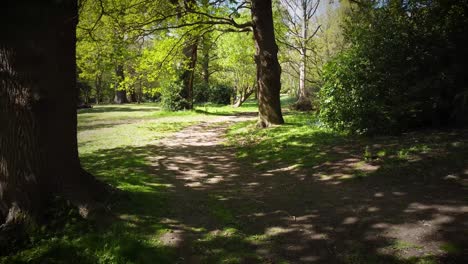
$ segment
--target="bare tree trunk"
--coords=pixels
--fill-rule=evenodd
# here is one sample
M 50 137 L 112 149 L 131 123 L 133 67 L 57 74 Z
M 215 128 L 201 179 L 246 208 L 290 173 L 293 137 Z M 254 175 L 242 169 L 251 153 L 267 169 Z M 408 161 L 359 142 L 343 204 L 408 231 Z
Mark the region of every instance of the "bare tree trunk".
M 301 33 L 300 53 L 299 84 L 298 99 L 294 105 L 295 109 L 303 111 L 307 111 L 312 109 L 311 101 L 307 92 L 306 86 L 307 54 L 308 27 L 309 20 L 308 15 L 308 6 L 310 3 L 306 0 L 301 1 L 302 12 L 302 16 L 301 18 L 302 22 Z
M 236 102 L 234 103 L 233 107 L 239 107 L 254 93 L 255 89 L 255 87 L 246 87 L 242 89 L 241 90 L 239 97 L 238 97 Z
M 124 72 L 123 65 L 118 65 L 115 70 L 117 80 L 115 84 L 115 92 L 114 103 L 119 104 L 123 104 L 128 103 L 126 90 L 125 89 L 121 89 L 120 84 L 120 82 L 124 80 Z
M 185 99 L 186 102 L 183 106 L 184 109 L 193 109 L 193 93 L 194 75 L 194 71 L 197 61 L 198 38 L 191 38 L 187 43 L 183 50 L 183 53 L 187 60 L 187 67 L 181 77 L 183 84 L 183 88 L 181 92 L 181 97 Z
M 96 104 L 99 104 L 101 100 L 102 86 L 102 73 L 101 73 L 97 76 L 96 77 L 95 83 L 96 95 Z
M 209 86 L 209 80 L 210 74 L 209 70 L 210 60 L 210 50 L 211 46 L 208 39 L 203 39 L 201 64 L 202 66 L 202 72 L 203 82 L 206 88 L 207 87 Z
M 137 88 L 133 87 L 130 92 L 130 100 L 133 104 L 134 103 L 138 101 L 137 96 L 135 89 Z
M 272 12 L 272 4 L 271 0 L 252 0 L 251 5 L 251 9 L 253 26 L 253 30 L 256 47 L 255 61 L 257 66 L 257 74 L 259 109 L 259 115 L 258 126 L 263 127 L 268 127 L 275 124 L 283 124 L 284 122 L 281 110 L 280 97 L 281 82 L 280 81 L 281 69 L 277 58 L 278 46 L 276 45 L 274 32 Z
M 100 202 L 108 192 L 107 187 L 82 169 L 78 158 L 76 101 L 78 92 L 76 82 L 75 46 L 76 40 L 75 31 L 77 20 L 77 0 L 49 1 L 20 0 L 4 3 L 0 12 L 0 24 L 2 35 L 0 39 L 0 124 L 0 200 L 0 216 L 5 224 L 1 228 L 22 223 L 40 216 L 52 196 L 60 195 L 68 199 L 80 208 L 80 213 L 85 217 L 90 217 L 100 210 Z

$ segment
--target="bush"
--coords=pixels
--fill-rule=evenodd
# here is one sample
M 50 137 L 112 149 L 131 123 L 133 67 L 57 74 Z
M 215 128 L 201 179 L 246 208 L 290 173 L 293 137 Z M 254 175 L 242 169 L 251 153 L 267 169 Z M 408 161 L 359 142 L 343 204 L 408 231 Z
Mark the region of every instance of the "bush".
M 460 70 L 467 67 L 466 50 L 462 48 L 468 45 L 468 37 L 459 29 L 468 27 L 468 19 L 464 18 L 462 10 L 468 7 L 462 0 L 425 2 L 421 0 L 416 0 L 407 6 L 401 6 L 399 1 L 391 2 L 381 7 L 371 7 L 352 14 L 344 26 L 345 38 L 351 46 L 324 67 L 323 86 L 319 94 L 320 106 L 320 117 L 323 123 L 335 129 L 359 134 L 394 133 L 413 128 L 430 126 L 451 125 L 466 121 L 467 101 L 459 98 L 468 98 L 468 85 Z
M 208 86 L 203 83 L 202 84 L 198 84 L 194 85 L 194 89 L 193 94 L 195 104 L 196 103 L 205 103 L 209 101 L 209 86 Z
M 187 104 L 187 101 L 183 98 L 182 98 L 180 94 L 183 88 L 183 87 L 182 83 L 171 83 L 161 89 L 161 103 L 162 107 L 166 110 L 173 111 L 178 111 L 184 109 Z
M 223 104 L 225 105 L 230 104 L 231 97 L 233 93 L 233 89 L 225 85 L 211 85 L 209 91 L 209 102 L 217 104 Z
M 207 86 L 203 84 L 194 86 L 194 98 L 195 102 L 199 103 L 203 103 L 210 102 L 216 104 L 221 104 L 225 105 L 230 104 L 231 97 L 233 93 L 233 89 L 228 86 L 224 85 L 218 84 Z

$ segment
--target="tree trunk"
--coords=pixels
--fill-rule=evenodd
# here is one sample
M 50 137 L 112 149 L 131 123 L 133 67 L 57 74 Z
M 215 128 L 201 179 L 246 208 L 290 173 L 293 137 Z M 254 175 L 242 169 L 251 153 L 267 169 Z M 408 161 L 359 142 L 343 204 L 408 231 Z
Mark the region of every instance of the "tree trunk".
M 210 42 L 209 44 L 209 39 L 204 38 L 202 44 L 202 56 L 201 60 L 202 72 L 203 82 L 206 88 L 207 87 L 209 86 L 209 80 L 210 74 L 209 70 L 210 60 L 210 49 L 212 46 Z
M 120 84 L 120 82 L 124 80 L 124 72 L 123 65 L 118 65 L 115 70 L 116 76 L 117 76 L 117 80 L 115 84 L 115 92 L 114 103 L 119 104 L 123 104 L 128 103 L 126 90 L 125 89 L 121 89 Z
M 183 85 L 183 88 L 180 94 L 183 99 L 185 99 L 185 103 L 183 105 L 183 109 L 193 109 L 193 93 L 194 75 L 194 71 L 197 61 L 197 57 L 198 41 L 195 37 L 188 40 L 183 50 L 183 53 L 187 61 L 186 69 L 184 71 L 181 77 Z
M 29 219 L 40 216 L 52 196 L 59 195 L 68 199 L 78 206 L 82 215 L 89 218 L 99 207 L 99 202 L 108 192 L 106 186 L 84 171 L 80 165 L 77 146 L 77 125 L 76 103 L 78 91 L 76 81 L 75 46 L 76 42 L 75 31 L 77 20 L 77 0 L 52 1 L 19 0 L 3 2 L 0 17 L 1 36 L 0 41 L 0 124 L 0 200 L 0 216 L 5 223 L 4 227 L 23 223 Z
M 135 88 L 132 88 L 131 92 L 130 90 L 130 100 L 133 104 L 134 103 L 138 101 L 137 96 L 137 92 L 136 94 Z
M 312 104 L 307 91 L 306 86 L 306 61 L 307 57 L 306 53 L 306 49 L 305 47 L 301 49 L 301 59 L 299 73 L 300 75 L 298 95 L 298 99 L 297 100 L 292 107 L 296 110 L 303 111 L 308 111 L 312 110 Z
M 239 107 L 253 94 L 256 88 L 255 89 L 255 85 L 254 87 L 245 87 L 241 88 L 241 90 L 238 97 L 236 102 L 234 103 L 233 107 Z
M 96 78 L 95 82 L 96 94 L 96 104 L 99 104 L 101 100 L 102 83 L 102 74 L 99 74 Z
M 302 19 L 301 38 L 300 57 L 299 80 L 299 84 L 298 99 L 293 107 L 297 110 L 303 111 L 307 111 L 312 109 L 312 105 L 307 92 L 306 87 L 307 51 L 308 26 L 309 20 L 307 14 L 307 2 L 303 0 L 302 5 L 302 16 L 301 21 Z
M 284 122 L 281 110 L 280 97 L 281 82 L 280 81 L 281 69 L 277 58 L 278 46 L 276 45 L 274 32 L 272 12 L 272 5 L 271 0 L 252 0 L 251 5 L 251 10 L 253 26 L 253 30 L 256 47 L 256 51 L 255 60 L 257 67 L 258 99 L 259 103 L 259 114 L 258 127 L 268 127 L 275 124 L 283 124 Z

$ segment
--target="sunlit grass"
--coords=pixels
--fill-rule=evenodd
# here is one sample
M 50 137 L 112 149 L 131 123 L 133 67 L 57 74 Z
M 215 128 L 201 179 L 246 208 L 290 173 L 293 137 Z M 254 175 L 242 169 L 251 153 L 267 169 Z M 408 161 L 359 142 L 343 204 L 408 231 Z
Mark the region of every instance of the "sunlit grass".
M 160 175 L 148 158 L 159 155 L 158 141 L 186 127 L 224 115 L 232 115 L 242 112 L 257 112 L 255 101 L 249 101 L 242 107 L 206 105 L 199 106 L 193 111 L 183 111 L 174 113 L 162 111 L 157 104 L 97 106 L 92 109 L 80 110 L 78 135 L 80 156 L 84 168 L 100 179 L 124 191 L 125 197 L 110 205 L 111 210 L 120 219 L 111 225 L 99 228 L 80 218 L 75 210 L 65 204 L 50 207 L 55 208 L 47 225 L 39 228 L 24 247 L 11 252 L 9 257 L 0 258 L 1 263 L 181 263 L 185 261 L 176 247 L 162 243 L 161 237 L 173 233 L 175 229 L 182 228 L 197 239 L 190 241 L 190 252 L 199 263 L 269 263 L 268 259 L 257 255 L 255 245 L 275 251 L 275 235 L 267 230 L 250 230 L 239 216 L 248 212 L 257 212 L 257 204 L 248 201 L 233 207 L 229 206 L 223 193 L 215 195 L 204 193 L 193 202 L 195 210 L 201 210 L 214 225 L 188 224 L 180 216 L 177 206 L 171 205 L 171 199 L 178 195 L 175 182 L 171 182 Z M 227 137 L 227 144 L 235 147 L 239 158 L 265 170 L 287 167 L 322 173 L 320 178 L 333 180 L 337 178 L 315 166 L 341 161 L 351 156 L 357 160 L 350 168 L 349 177 L 338 178 L 342 182 L 348 180 L 360 183 L 379 176 L 393 179 L 402 171 L 409 170 L 407 181 L 412 178 L 426 176 L 428 170 L 462 166 L 468 157 L 466 140 L 446 133 L 412 134 L 401 137 L 373 138 L 351 137 L 322 128 L 313 113 L 302 113 L 291 111 L 285 115 L 286 124 L 266 129 L 256 129 L 255 121 L 241 122 L 230 127 Z M 392 258 L 387 262 L 380 256 L 369 255 L 364 249 L 358 247 L 340 253 L 339 258 L 343 263 L 401 263 L 408 264 L 437 263 L 433 255 L 404 260 Z M 459 245 L 445 244 L 440 249 L 448 253 L 459 254 Z M 427 155 L 438 158 L 427 163 L 413 164 L 417 160 Z M 394 250 L 402 250 L 413 245 L 398 243 L 391 245 Z M 377 171 L 367 170 L 370 165 L 378 167 Z M 294 100 L 283 96 L 283 101 Z M 276 263 L 284 263 L 278 258 Z M 458 180 L 455 174 L 451 179 Z
M 274 167 L 273 164 L 280 165 L 307 167 L 332 158 L 327 152 L 326 147 L 331 144 L 342 142 L 346 139 L 341 135 L 320 127 L 314 115 L 310 113 L 292 112 L 285 116 L 285 125 L 272 127 L 267 129 L 258 129 L 254 121 L 248 122 L 243 122 L 233 125 L 228 132 L 228 144 L 239 146 L 237 154 L 240 158 L 245 158 L 249 159 L 259 166 L 264 167 Z

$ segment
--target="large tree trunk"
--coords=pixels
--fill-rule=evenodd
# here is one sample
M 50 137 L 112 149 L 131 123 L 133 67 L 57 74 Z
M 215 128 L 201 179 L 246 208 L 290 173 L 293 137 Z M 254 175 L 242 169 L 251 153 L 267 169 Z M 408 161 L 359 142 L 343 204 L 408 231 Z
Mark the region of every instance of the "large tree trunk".
M 281 110 L 280 95 L 281 84 L 280 79 L 281 69 L 277 58 L 278 46 L 276 45 L 274 32 L 272 12 L 272 5 L 271 0 L 252 0 L 251 5 L 251 9 L 254 37 L 256 45 L 256 52 L 255 59 L 257 67 L 258 96 L 259 106 L 259 115 L 258 126 L 263 127 L 268 127 L 275 124 L 283 124 L 284 122 Z
M 123 65 L 118 65 L 115 70 L 117 80 L 115 84 L 115 92 L 114 103 L 119 104 L 123 104 L 128 103 L 127 97 L 127 93 L 125 89 L 121 89 L 120 84 L 120 82 L 124 80 L 124 72 Z
M 77 143 L 77 125 L 76 102 L 77 98 L 75 52 L 75 31 L 77 20 L 77 0 L 53 1 L 19 0 L 3 2 L 0 17 L 1 36 L 0 42 L 0 216 L 5 223 L 4 227 L 23 223 L 28 219 L 40 216 L 52 196 L 59 195 L 68 199 L 80 208 L 80 213 L 85 217 L 94 215 L 98 210 L 101 199 L 107 192 L 106 186 L 98 181 L 91 175 L 82 170 L 78 156 Z

